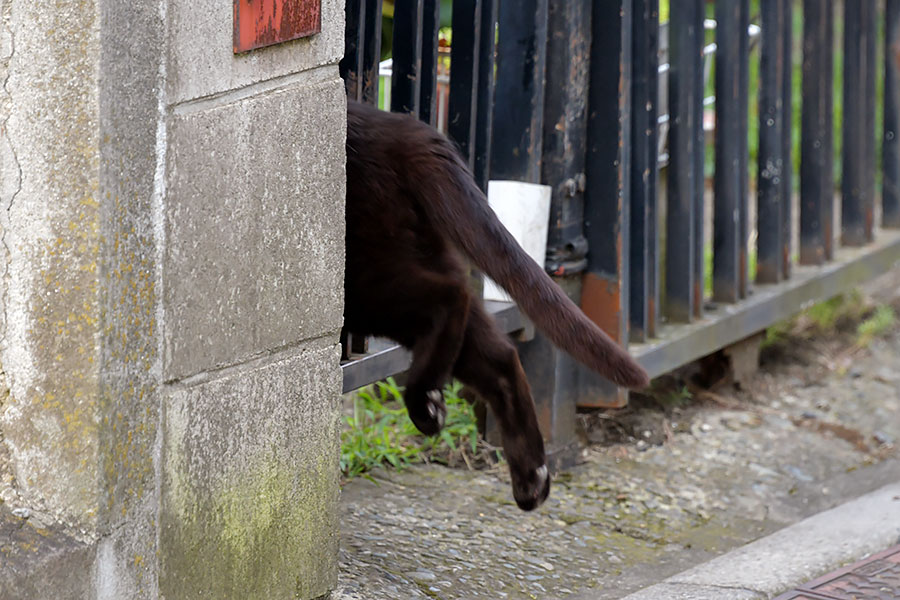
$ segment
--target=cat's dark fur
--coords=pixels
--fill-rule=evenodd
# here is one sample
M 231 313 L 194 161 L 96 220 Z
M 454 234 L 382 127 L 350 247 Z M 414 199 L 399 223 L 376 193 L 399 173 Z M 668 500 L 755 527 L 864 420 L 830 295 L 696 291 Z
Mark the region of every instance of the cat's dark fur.
M 413 351 L 404 400 L 413 423 L 426 435 L 440 431 L 446 411 L 440 391 L 452 375 L 476 390 L 492 409 L 500 429 L 517 505 L 527 511 L 540 505 L 549 493 L 549 480 L 542 441 L 530 389 L 514 347 L 470 290 L 464 256 L 509 292 L 529 319 L 558 347 L 620 385 L 639 389 L 649 383 L 644 369 L 582 313 L 534 261 L 530 259 L 496 217 L 452 144 L 434 129 L 408 116 L 388 113 L 351 101 L 348 108 L 347 161 L 347 224 L 345 294 L 345 329 L 352 333 L 390 337 Z

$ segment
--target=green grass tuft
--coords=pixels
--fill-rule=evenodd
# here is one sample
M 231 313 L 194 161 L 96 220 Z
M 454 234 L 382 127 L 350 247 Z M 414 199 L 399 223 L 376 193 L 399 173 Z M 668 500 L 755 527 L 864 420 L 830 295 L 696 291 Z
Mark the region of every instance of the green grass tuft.
M 896 322 L 896 316 L 894 311 L 890 306 L 884 305 L 879 305 L 875 310 L 873 314 L 860 323 L 857 329 L 858 338 L 856 343 L 860 346 L 867 346 L 874 338 L 882 336 L 892 328 Z
M 836 329 L 845 329 L 847 324 L 851 324 L 862 319 L 870 308 L 870 305 L 859 290 L 853 290 L 809 307 L 804 313 L 805 317 L 810 321 L 814 329 L 821 333 L 826 333 Z
M 460 460 L 467 462 L 478 453 L 480 443 L 476 418 L 473 407 L 459 395 L 463 385 L 455 381 L 447 385 L 443 391 L 447 412 L 444 428 L 438 435 L 429 437 L 421 435 L 410 420 L 403 403 L 403 388 L 397 385 L 393 377 L 357 392 L 353 399 L 353 415 L 343 417 L 343 425 L 340 465 L 345 478 L 363 476 L 374 468 L 388 466 L 401 470 L 413 464 L 427 462 L 452 463 Z
M 884 305 L 873 306 L 858 289 L 849 292 L 810 306 L 794 318 L 778 323 L 768 328 L 762 346 L 769 347 L 799 336 L 805 337 L 811 335 L 829 335 L 839 332 L 856 332 L 858 346 L 866 346 L 874 339 L 887 333 L 896 323 L 896 314 L 890 306 Z
M 846 312 L 848 303 L 847 299 L 843 294 L 816 304 L 807 309 L 805 313 L 809 319 L 819 331 L 827 331 L 833 329 L 841 316 Z
M 690 404 L 693 399 L 693 395 L 686 385 L 661 392 L 655 396 L 656 401 L 665 408 L 682 408 Z

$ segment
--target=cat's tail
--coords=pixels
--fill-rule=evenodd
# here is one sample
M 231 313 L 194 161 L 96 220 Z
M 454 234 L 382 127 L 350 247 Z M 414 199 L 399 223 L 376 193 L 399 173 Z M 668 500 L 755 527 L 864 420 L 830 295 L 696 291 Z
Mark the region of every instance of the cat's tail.
M 552 343 L 585 365 L 624 387 L 639 389 L 649 385 L 649 376 L 634 359 L 581 311 L 539 265 L 532 260 L 498 219 L 466 167 L 454 152 L 453 168 L 446 173 L 449 179 L 440 186 L 441 198 L 424 199 L 426 209 L 442 228 L 477 266 L 508 292 L 522 310 Z M 434 179 L 437 174 L 430 173 L 429 178 Z M 477 228 L 463 225 L 478 224 Z

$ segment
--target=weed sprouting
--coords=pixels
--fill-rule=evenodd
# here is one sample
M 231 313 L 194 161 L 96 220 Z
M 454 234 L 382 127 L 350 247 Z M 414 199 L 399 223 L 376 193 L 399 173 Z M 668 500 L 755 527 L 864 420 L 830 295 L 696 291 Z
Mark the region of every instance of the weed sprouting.
M 693 394 L 686 385 L 663 391 L 661 390 L 654 395 L 655 400 L 662 406 L 666 408 L 682 408 L 690 404 L 693 399 Z
M 865 347 L 875 338 L 883 335 L 895 325 L 897 319 L 894 310 L 888 305 L 875 305 L 858 290 L 854 290 L 810 306 L 797 316 L 769 327 L 766 332 L 763 348 L 774 346 L 798 337 L 813 335 L 831 335 L 842 332 L 856 332 L 856 348 Z
M 409 418 L 403 404 L 403 389 L 392 377 L 357 392 L 353 399 L 353 414 L 344 417 L 340 465 L 345 478 L 362 476 L 378 466 L 389 466 L 401 470 L 413 464 L 427 462 L 450 464 L 463 462 L 470 466 L 483 443 L 479 438 L 477 420 L 472 405 L 460 396 L 462 384 L 454 380 L 443 389 L 447 412 L 444 428 L 438 435 L 427 437 L 419 433 Z
M 894 311 L 890 306 L 884 305 L 879 305 L 875 310 L 873 314 L 859 324 L 857 330 L 857 345 L 862 347 L 866 346 L 875 338 L 884 335 L 888 330 L 892 328 L 896 321 L 896 316 Z
M 867 308 L 867 303 L 857 289 L 811 306 L 807 309 L 804 314 L 816 330 L 820 333 L 828 332 L 840 326 L 841 322 L 851 322 L 860 319 Z

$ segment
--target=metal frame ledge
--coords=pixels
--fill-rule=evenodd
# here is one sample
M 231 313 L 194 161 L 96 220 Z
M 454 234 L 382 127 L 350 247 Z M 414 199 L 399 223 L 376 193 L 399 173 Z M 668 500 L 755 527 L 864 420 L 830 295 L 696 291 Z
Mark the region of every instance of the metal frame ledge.
M 630 345 L 629 350 L 653 378 L 746 338 L 796 314 L 811 304 L 826 300 L 887 272 L 900 263 L 900 231 L 879 230 L 878 239 L 872 244 L 857 248 L 842 248 L 836 251 L 834 261 L 822 266 L 795 266 L 790 279 L 782 283 L 769 285 L 758 284 L 753 286 L 751 295 L 745 300 L 733 305 L 719 304 L 706 307 L 705 318 L 690 324 L 664 325 L 658 335 L 651 343 Z
M 795 266 L 790 280 L 774 285 L 755 284 L 749 298 L 736 304 L 707 305 L 704 319 L 689 324 L 667 324 L 660 328 L 659 336 L 649 343 L 629 345 L 629 351 L 654 378 L 744 339 L 796 314 L 811 304 L 826 300 L 887 272 L 900 264 L 900 231 L 880 230 L 878 238 L 873 244 L 859 248 L 842 248 L 836 251 L 835 261 L 822 266 Z M 341 363 L 344 394 L 407 369 L 411 359 L 409 351 L 387 340 L 375 339 L 370 344 L 372 350 L 367 354 Z M 485 305 L 505 332 L 512 333 L 526 329 L 527 322 L 513 303 L 486 301 Z M 610 385 L 598 375 L 580 366 L 579 383 L 588 389 Z
M 341 367 L 343 375 L 343 393 L 347 393 L 385 378 L 406 371 L 410 365 L 411 353 L 406 349 L 389 340 L 380 338 L 370 340 L 368 353 L 342 362 Z M 494 317 L 503 332 L 510 333 L 526 330 L 529 326 L 513 302 L 485 301 L 485 307 Z

